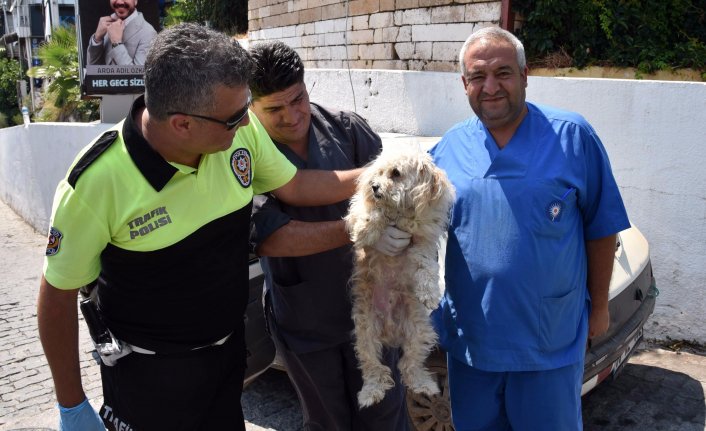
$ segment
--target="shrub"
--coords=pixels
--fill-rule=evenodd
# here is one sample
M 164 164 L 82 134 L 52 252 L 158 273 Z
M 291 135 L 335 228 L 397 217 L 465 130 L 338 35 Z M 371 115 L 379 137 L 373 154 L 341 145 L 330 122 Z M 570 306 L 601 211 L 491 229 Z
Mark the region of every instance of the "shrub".
M 203 24 L 208 23 L 209 26 L 217 30 L 230 35 L 247 33 L 248 25 L 247 11 L 248 7 L 247 0 L 175 0 L 167 10 L 165 25 L 170 26 L 182 22 L 195 22 Z
M 20 114 L 18 103 L 17 83 L 20 76 L 20 67 L 19 62 L 13 59 L 3 58 L 0 57 L 0 111 L 4 120 L 0 123 L 0 127 L 10 126 L 16 124 L 20 124 L 14 122 L 14 118 Z
M 663 69 L 690 68 L 706 72 L 706 0 L 514 0 L 513 10 L 525 18 L 525 23 L 518 33 L 526 47 L 528 63 L 538 65 L 552 55 L 563 52 L 571 59 L 572 66 L 583 67 L 592 65 L 626 67 L 635 67 L 641 72 L 648 73 Z

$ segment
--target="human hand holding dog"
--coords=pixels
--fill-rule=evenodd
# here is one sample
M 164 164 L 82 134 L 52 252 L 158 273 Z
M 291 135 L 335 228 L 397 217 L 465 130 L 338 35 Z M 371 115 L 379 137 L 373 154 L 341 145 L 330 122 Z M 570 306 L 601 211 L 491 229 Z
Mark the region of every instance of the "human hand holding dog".
M 410 243 L 411 241 L 412 234 L 401 230 L 392 225 L 388 225 L 383 232 L 381 236 L 373 246 L 374 249 L 388 256 L 396 256 L 403 252 Z

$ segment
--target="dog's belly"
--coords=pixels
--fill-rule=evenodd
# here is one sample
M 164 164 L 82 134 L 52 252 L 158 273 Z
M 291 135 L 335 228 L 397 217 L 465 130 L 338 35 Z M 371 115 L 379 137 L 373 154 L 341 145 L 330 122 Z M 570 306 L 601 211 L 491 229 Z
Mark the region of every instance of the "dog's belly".
M 377 321 L 377 325 L 380 329 L 380 338 L 383 344 L 393 347 L 399 347 L 405 335 L 404 328 L 408 321 L 409 305 L 411 288 L 402 279 L 398 271 L 390 271 L 377 280 L 374 286 L 372 299 L 373 315 Z

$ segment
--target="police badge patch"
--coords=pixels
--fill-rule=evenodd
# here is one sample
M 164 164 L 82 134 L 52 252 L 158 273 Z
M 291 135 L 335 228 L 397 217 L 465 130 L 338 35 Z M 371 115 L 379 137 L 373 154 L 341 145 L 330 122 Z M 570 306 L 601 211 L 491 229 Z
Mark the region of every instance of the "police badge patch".
M 241 148 L 234 151 L 231 156 L 231 168 L 239 183 L 245 188 L 249 187 L 252 179 L 251 162 L 251 157 L 249 151 L 243 148 Z
M 56 255 L 59 251 L 60 246 L 63 235 L 60 231 L 53 227 L 51 227 L 48 239 L 48 242 L 45 255 L 50 256 Z

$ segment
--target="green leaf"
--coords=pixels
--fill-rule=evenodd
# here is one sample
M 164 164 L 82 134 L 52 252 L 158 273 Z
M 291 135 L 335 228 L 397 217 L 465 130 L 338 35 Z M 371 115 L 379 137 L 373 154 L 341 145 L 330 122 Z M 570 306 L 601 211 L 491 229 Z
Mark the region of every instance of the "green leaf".
M 35 117 L 39 120 L 50 121 L 64 121 L 71 119 L 82 121 L 91 121 L 99 118 L 97 107 L 98 103 L 94 100 L 81 100 L 80 87 L 77 38 L 75 28 L 71 26 L 54 28 L 51 38 L 38 48 L 37 55 L 41 61 L 41 65 L 30 68 L 27 72 L 28 76 L 47 80 L 44 96 L 44 104 L 41 114 Z

